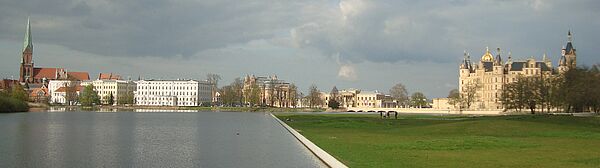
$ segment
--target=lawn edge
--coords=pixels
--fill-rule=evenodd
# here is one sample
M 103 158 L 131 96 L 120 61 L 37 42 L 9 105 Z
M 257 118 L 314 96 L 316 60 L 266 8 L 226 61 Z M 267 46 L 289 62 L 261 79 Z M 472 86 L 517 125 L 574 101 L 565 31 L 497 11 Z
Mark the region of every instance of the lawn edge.
M 347 168 L 347 166 L 325 151 L 309 140 L 295 130 L 284 122 L 271 113 L 269 114 L 274 118 L 287 130 L 298 140 L 316 156 L 328 166 L 330 167 L 337 168 Z

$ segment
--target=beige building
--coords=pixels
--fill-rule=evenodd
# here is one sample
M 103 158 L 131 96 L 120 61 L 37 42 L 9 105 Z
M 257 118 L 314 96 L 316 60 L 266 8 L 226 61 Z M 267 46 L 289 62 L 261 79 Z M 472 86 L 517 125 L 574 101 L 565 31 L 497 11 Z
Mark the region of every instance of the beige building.
M 118 100 L 123 97 L 129 94 L 133 97 L 133 94 L 136 90 L 136 85 L 137 84 L 132 81 L 128 80 L 98 80 L 81 82 L 81 86 L 86 86 L 92 84 L 94 87 L 94 89 L 98 94 L 102 103 L 108 103 L 108 99 L 112 93 L 113 99 L 113 104 L 117 104 Z
M 550 77 L 564 71 L 576 66 L 576 51 L 572 44 L 572 37 L 569 30 L 567 45 L 562 50 L 562 54 L 557 69 L 553 69 L 552 62 L 544 54 L 541 61 L 536 61 L 534 57 L 521 61 L 513 60 L 510 51 L 506 63 L 502 59 L 500 47 L 497 49 L 495 59 L 489 49 L 486 49 L 479 62 L 472 63 L 469 55 L 465 50 L 464 58 L 459 69 L 459 91 L 462 95 L 466 94 L 467 90 L 474 88 L 476 92 L 475 97 L 475 102 L 471 105 L 470 109 L 503 109 L 500 99 L 504 85 L 516 81 L 519 76 L 533 76 Z
M 283 80 L 278 79 L 276 75 L 268 77 L 264 77 L 252 75 L 247 75 L 244 79 L 243 94 L 248 96 L 247 92 L 251 91 L 253 85 L 256 85 L 260 90 L 260 102 L 262 105 L 278 107 L 292 107 L 297 103 L 293 101 L 291 96 L 295 96 L 294 93 L 296 91 L 290 89 L 290 83 Z M 249 101 L 244 103 L 249 104 Z
M 457 108 L 456 107 L 448 103 L 449 99 L 450 98 L 436 98 L 432 99 L 432 108 L 435 109 L 453 110 Z
M 334 99 L 340 103 L 340 107 L 360 107 L 383 108 L 396 108 L 397 104 L 390 95 L 386 95 L 377 91 L 378 90 L 372 91 L 363 91 L 356 89 L 346 89 L 338 91 L 335 86 L 330 93 L 321 92 L 321 95 L 323 100 L 325 101 L 323 105 L 324 107 L 328 107 L 329 100 Z

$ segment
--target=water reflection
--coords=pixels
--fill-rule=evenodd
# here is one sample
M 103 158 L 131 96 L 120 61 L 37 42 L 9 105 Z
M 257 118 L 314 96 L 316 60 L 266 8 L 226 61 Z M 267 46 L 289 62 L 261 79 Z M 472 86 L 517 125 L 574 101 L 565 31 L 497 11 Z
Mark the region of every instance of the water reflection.
M 34 113 L 0 114 L 0 167 L 160 167 L 323 167 L 322 163 L 309 152 L 269 116 L 262 113 L 225 113 L 203 112 L 189 113 L 155 112 L 149 113 L 115 112 L 107 113 L 85 112 L 66 112 L 62 113 Z

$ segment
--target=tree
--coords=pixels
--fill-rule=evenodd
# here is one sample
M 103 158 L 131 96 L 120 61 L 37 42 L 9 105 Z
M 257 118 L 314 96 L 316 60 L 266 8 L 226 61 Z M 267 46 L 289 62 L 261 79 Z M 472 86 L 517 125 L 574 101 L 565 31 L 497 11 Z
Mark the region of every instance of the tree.
M 318 89 L 316 85 L 312 84 L 309 88 L 309 93 L 308 97 L 309 105 L 311 108 L 322 105 L 323 104 L 323 100 L 321 98 L 321 94 Z
M 135 104 L 134 99 L 135 101 L 135 99 L 134 95 L 132 91 L 131 91 L 129 92 L 128 92 L 124 95 L 119 96 L 117 103 L 121 105 L 128 104 Z
M 29 100 L 29 97 L 27 93 L 23 87 L 19 84 L 15 84 L 14 86 L 13 84 L 12 90 L 10 94 L 11 97 L 18 100 L 25 101 L 25 102 Z
M 290 106 L 295 108 L 297 105 L 298 96 L 297 85 L 296 87 L 293 83 L 289 85 L 288 101 L 290 102 Z
M 227 86 L 223 86 L 221 89 L 221 98 L 223 102 L 223 104 L 229 106 L 233 106 L 233 104 L 235 100 L 235 92 L 232 87 L 233 86 L 228 85 Z
M 448 103 L 456 108 L 458 104 L 459 109 L 462 105 L 462 99 L 460 93 L 458 89 L 452 89 L 449 93 L 447 97 L 448 99 Z
M 245 102 L 249 103 L 251 105 L 249 106 L 254 106 L 260 104 L 260 88 L 256 83 L 252 83 L 249 87 L 248 86 L 244 92 Z
M 395 85 L 389 90 L 389 91 L 392 98 L 396 100 L 399 103 L 397 104 L 403 106 L 407 105 L 408 101 L 408 93 L 405 86 L 403 84 L 399 83 Z
M 502 93 L 501 99 L 506 109 L 514 109 L 518 111 L 526 108 L 530 109 L 531 113 L 534 114 L 536 109 L 539 105 L 543 103 L 542 85 L 542 81 L 540 77 L 536 76 L 528 77 L 519 76 L 516 81 L 505 85 L 504 89 Z
M 72 82 L 68 83 L 64 86 L 65 88 L 65 101 L 68 105 L 72 105 L 72 103 L 75 103 L 78 99 L 77 90 L 77 86 L 78 86 L 74 81 L 70 81 Z
M 113 105 L 114 103 L 114 97 L 112 93 L 113 92 L 109 93 L 110 94 L 104 96 L 104 103 L 106 103 L 108 105 Z
M 338 109 L 340 105 L 340 104 L 337 100 L 333 99 L 330 99 L 328 102 L 328 107 L 332 109 Z
M 477 90 L 481 87 L 480 82 L 479 80 L 475 81 L 472 81 L 467 84 L 463 89 L 463 91 L 461 94 L 462 104 L 463 102 L 466 107 L 466 108 L 470 108 L 473 103 L 477 100 Z
M 222 79 L 221 78 L 220 75 L 216 74 L 209 73 L 208 75 L 207 73 L 207 80 L 211 85 L 211 98 L 213 95 L 214 97 L 216 93 L 218 88 L 218 81 Z
M 232 83 L 226 86 L 223 86 L 221 90 L 222 92 L 221 96 L 223 103 L 231 106 L 244 104 L 243 103 L 243 98 L 244 100 L 243 91 L 243 83 L 240 78 L 236 78 Z
M 100 104 L 100 99 L 97 92 L 94 90 L 94 86 L 91 84 L 84 87 L 83 91 L 81 91 L 79 98 L 79 102 L 80 102 L 82 106 L 91 106 L 93 105 Z
M 419 92 L 416 92 L 411 95 L 411 102 L 412 106 L 417 107 L 423 107 L 427 106 L 427 99 L 423 93 Z

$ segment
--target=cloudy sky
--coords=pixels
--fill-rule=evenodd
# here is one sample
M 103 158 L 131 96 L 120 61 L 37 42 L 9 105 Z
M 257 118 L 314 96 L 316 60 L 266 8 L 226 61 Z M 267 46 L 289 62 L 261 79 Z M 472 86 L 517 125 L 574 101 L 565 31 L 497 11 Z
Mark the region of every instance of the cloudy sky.
M 280 78 L 296 84 L 304 91 L 312 84 L 316 84 L 321 90 L 328 91 L 335 85 L 339 88 L 356 88 L 386 92 L 396 83 L 404 83 L 410 92 L 422 91 L 429 97 L 446 96 L 449 90 L 457 87 L 458 67 L 466 49 L 477 62 L 487 46 L 493 49 L 500 47 L 504 56 L 511 50 L 514 59 L 539 58 L 546 52 L 556 65 L 562 47 L 566 42 L 568 29 L 573 30 L 579 65 L 590 65 L 600 63 L 599 51 L 595 51 L 600 41 L 600 1 L 590 0 L 506 0 L 490 1 L 478 0 L 422 1 L 406 0 L 255 0 L 249 1 L 227 0 L 54 0 L 0 0 L 0 78 L 17 77 L 27 17 L 31 17 L 34 51 L 34 60 L 37 67 L 62 67 L 72 71 L 89 71 L 93 79 L 101 72 L 113 72 L 136 78 L 140 75 L 144 78 L 185 78 L 204 79 L 207 73 L 216 73 L 222 76 L 222 84 L 230 83 L 234 78 L 249 74 L 264 75 L 276 74 Z

